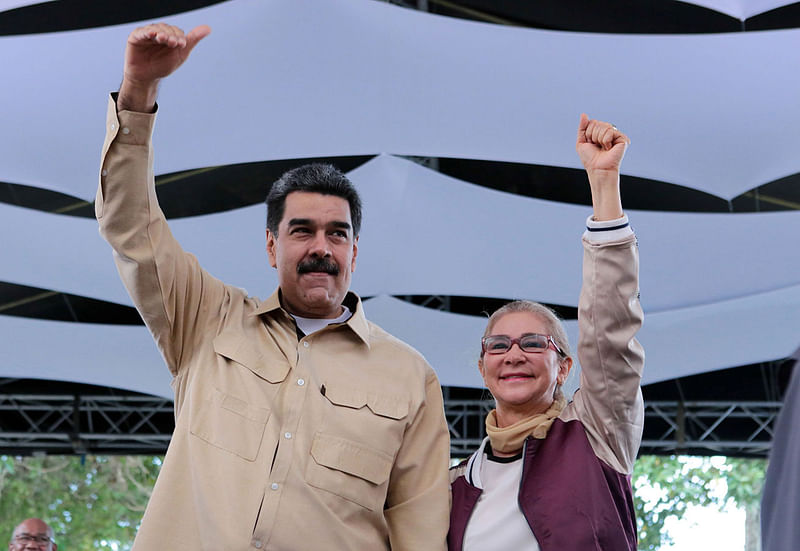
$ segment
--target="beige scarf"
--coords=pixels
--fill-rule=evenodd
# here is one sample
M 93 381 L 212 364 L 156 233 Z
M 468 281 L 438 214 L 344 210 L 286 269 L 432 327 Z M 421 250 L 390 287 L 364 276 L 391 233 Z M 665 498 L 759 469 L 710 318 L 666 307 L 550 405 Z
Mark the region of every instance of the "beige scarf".
M 513 453 L 519 451 L 523 446 L 524 439 L 530 435 L 538 439 L 544 439 L 555 418 L 559 416 L 566 404 L 566 400 L 560 388 L 556 391 L 553 403 L 545 412 L 520 421 L 507 427 L 501 428 L 497 427 L 496 408 L 487 415 L 486 422 L 486 429 L 493 450 L 503 453 Z

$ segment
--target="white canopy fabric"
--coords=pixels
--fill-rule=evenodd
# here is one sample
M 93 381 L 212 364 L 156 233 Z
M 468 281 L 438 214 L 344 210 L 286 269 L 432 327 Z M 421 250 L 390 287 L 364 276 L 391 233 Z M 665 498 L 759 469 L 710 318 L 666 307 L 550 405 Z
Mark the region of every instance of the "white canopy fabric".
M 524 298 L 565 305 L 577 305 L 580 282 L 581 236 L 590 208 L 521 197 L 462 182 L 403 159 L 382 155 L 349 173 L 364 200 L 364 216 L 353 288 L 363 296 L 416 294 Z M 795 252 L 800 226 L 800 212 L 779 212 L 756 214 L 697 214 L 630 211 L 630 218 L 640 240 L 642 303 L 648 313 L 706 304 L 780 289 L 800 283 L 800 257 Z M 40 212 L 0 204 L 0 230 L 6 237 L 0 245 L 0 280 L 127 304 L 132 304 L 118 279 L 109 248 L 97 234 L 97 224 L 93 220 Z M 269 267 L 264 250 L 265 207 L 258 205 L 227 212 L 175 220 L 170 225 L 179 241 L 215 276 L 263 298 L 278 285 L 274 270 Z
M 764 12 L 794 3 L 790 0 L 684 0 L 685 3 L 706 7 L 742 20 Z M 22 0 L 0 0 L 0 12 L 24 6 L 32 5 L 42 3 L 38 1 Z
M 118 326 L 51 321 L 5 316 L 0 316 L 0 376 L 74 382 L 125 389 L 172 399 L 173 394 L 169 385 L 171 377 L 147 329 L 142 326 Z
M 350 172 L 363 195 L 365 210 L 358 265 L 353 285 L 363 294 L 442 294 L 510 298 L 521 297 L 565 305 L 577 305 L 582 260 L 580 237 L 591 208 L 521 197 L 476 186 L 443 175 L 412 162 L 384 155 Z M 800 228 L 800 212 L 728 215 L 630 211 L 628 215 L 640 241 L 642 302 L 648 312 L 709 303 L 772 290 L 800 283 L 800 257 L 794 253 Z
M 688 3 L 712 9 L 743 21 L 753 16 L 794 3 L 792 0 L 786 0 L 684 0 L 684 3 Z
M 624 164 L 626 173 L 691 187 L 726 198 L 800 170 L 792 137 L 800 124 L 800 83 L 795 70 L 800 31 L 680 36 L 605 35 L 510 28 L 439 17 L 369 0 L 235 0 L 169 19 L 187 28 L 207 22 L 215 29 L 180 70 L 164 84 L 156 136 L 156 173 L 237 162 L 386 152 L 350 173 L 364 198 L 365 214 L 353 290 L 374 298 L 365 307 L 370 318 L 426 354 L 445 385 L 480 386 L 475 363 L 484 320 L 422 309 L 384 295 L 437 294 L 530 299 L 575 306 L 580 286 L 581 233 L 590 209 L 493 191 L 450 178 L 393 155 L 459 157 L 579 167 L 572 143 L 580 111 L 613 121 L 634 139 Z M 796 254 L 800 213 L 698 214 L 629 211 L 640 242 L 642 303 L 648 316 L 640 336 L 647 352 L 645 383 L 787 356 L 800 344 L 800 257 Z M 125 38 L 134 24 L 94 30 L 0 38 L 0 60 L 6 85 L 1 87 L 0 180 L 65 192 L 88 200 L 94 197 L 107 93 L 119 84 Z M 0 375 L 89 382 L 169 396 L 168 374 L 144 328 L 37 321 L 0 315 Z M 93 221 L 0 204 L 0 280 L 125 304 L 131 304 Z M 264 253 L 264 211 L 261 205 L 170 222 L 177 239 L 214 275 L 264 298 L 278 283 Z M 717 2 L 715 10 L 768 9 L 766 2 Z M 576 323 L 567 326 L 574 344 Z M 598 63 L 597 51 L 612 53 Z
M 41 2 L 26 0 L 0 0 L 0 12 L 5 11 L 11 10 L 17 8 L 36 4 Z
M 645 384 L 743 364 L 779 359 L 789 355 L 798 342 L 797 328 L 800 324 L 800 285 L 777 292 L 678 311 L 649 314 L 638 338 L 646 349 Z M 0 365 L 3 376 L 79 382 L 125 389 L 171 398 L 170 376 L 146 328 L 138 326 L 110 326 L 24 319 L 0 316 Z M 480 338 L 486 325 L 483 318 L 436 311 L 384 296 L 365 301 L 367 317 L 398 337 L 414 345 L 434 367 L 443 386 L 483 387 L 477 368 Z M 564 388 L 571 393 L 578 385 L 580 368 L 577 364 Z M 577 341 L 577 322 L 565 323 L 574 350 Z
M 440 293 L 528 298 L 573 305 L 577 303 L 581 256 L 579 237 L 588 208 L 518 197 L 464 183 L 401 159 L 382 155 L 350 173 L 364 197 L 365 216 L 354 288 L 364 295 Z M 648 314 L 640 338 L 647 351 L 646 383 L 785 356 L 800 343 L 800 272 L 793 246 L 800 221 L 797 213 L 738 215 L 695 215 L 630 211 L 640 242 L 643 301 Z M 72 372 L 76 380 L 169 396 L 166 372 L 146 331 L 140 327 L 117 327 L 40 321 L 2 317 L 3 375 L 63 380 Z M 108 246 L 98 237 L 94 221 L 0 205 L 0 230 L 7 237 L 0 247 L 0 279 L 129 304 L 115 271 Z M 230 212 L 172 221 L 172 229 L 185 248 L 197 254 L 205 268 L 221 278 L 265 297 L 277 283 L 263 256 L 263 206 L 256 206 Z M 383 296 L 367 302 L 368 317 L 424 352 L 445 385 L 482 386 L 474 365 L 485 319 L 434 311 Z M 572 343 L 577 342 L 577 323 L 566 323 Z M 578 378 L 574 375 L 567 386 L 574 391 Z M 142 365 L 139 375 L 128 375 Z
M 797 329 L 800 325 L 800 285 L 757 296 L 686 309 L 648 314 L 638 337 L 645 350 L 646 356 L 643 385 L 733 366 L 779 359 L 789 356 L 800 341 Z M 388 297 L 378 297 L 366 302 L 365 310 L 369 318 L 400 338 L 414 344 L 435 368 L 443 385 L 478 387 L 482 385 L 477 369 L 480 341 L 486 321 L 480 318 L 436 311 Z M 564 324 L 575 354 L 578 340 L 577 321 L 569 321 Z M 572 393 L 578 385 L 580 367 L 577 363 L 564 388 Z
M 633 145 L 624 166 L 627 174 L 661 180 L 730 198 L 754 187 L 800 171 L 800 161 L 789 135 L 800 123 L 796 100 L 800 93 L 793 54 L 800 43 L 800 30 L 706 35 L 612 35 L 519 29 L 440 17 L 369 0 L 236 0 L 169 18 L 185 28 L 208 22 L 214 31 L 193 53 L 191 60 L 163 85 L 156 167 L 158 174 L 210 165 L 311 156 L 389 153 L 512 161 L 578 168 L 572 145 L 580 111 L 615 123 L 632 137 Z M 0 103 L 15 106 L 4 114 L 3 127 L 15 129 L 0 136 L 0 180 L 62 191 L 87 199 L 93 195 L 102 136 L 104 95 L 119 85 L 125 39 L 133 24 L 92 30 L 0 38 L 0 61 L 7 86 L 0 87 Z M 601 62 L 595 52 L 608 52 Z

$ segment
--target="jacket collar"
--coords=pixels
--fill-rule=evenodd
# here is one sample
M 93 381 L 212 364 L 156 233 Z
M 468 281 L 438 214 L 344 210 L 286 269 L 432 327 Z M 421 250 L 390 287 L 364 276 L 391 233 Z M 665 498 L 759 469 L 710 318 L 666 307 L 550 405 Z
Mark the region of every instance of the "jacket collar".
M 484 461 L 486 461 L 486 447 L 490 441 L 489 436 L 485 437 L 477 451 L 472 454 L 467 463 L 465 474 L 466 481 L 471 485 L 479 489 L 483 490 L 483 484 L 481 478 L 481 469 Z M 530 460 L 529 451 L 531 456 L 534 455 L 536 450 L 544 439 L 535 439 L 529 435 L 523 442 L 522 454 L 523 462 L 523 475 L 525 471 L 524 463 Z
M 348 292 L 343 302 L 348 307 L 352 313 L 351 317 L 343 324 L 351 329 L 368 348 L 370 346 L 369 335 L 369 326 L 363 310 L 363 306 L 360 297 L 352 292 Z M 266 299 L 258 304 L 257 308 L 253 311 L 253 315 L 262 315 L 274 312 L 278 315 L 282 315 L 289 319 L 292 319 L 290 313 L 284 309 L 281 303 L 281 297 L 280 288 L 278 288 Z
M 467 482 L 471 485 L 482 490 L 483 486 L 480 476 L 481 466 L 484 460 L 484 452 L 486 445 L 489 440 L 488 436 L 485 437 L 477 451 L 473 453 L 469 460 L 467 465 L 466 478 Z

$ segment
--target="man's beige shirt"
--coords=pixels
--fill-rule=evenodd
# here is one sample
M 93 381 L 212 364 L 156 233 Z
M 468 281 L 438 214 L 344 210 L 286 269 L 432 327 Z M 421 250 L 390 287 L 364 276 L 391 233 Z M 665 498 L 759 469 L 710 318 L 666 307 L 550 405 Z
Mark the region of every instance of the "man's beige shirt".
M 113 98 L 108 105 L 107 129 L 96 209 L 102 235 L 111 244 L 120 274 L 174 377 L 176 428 L 134 545 L 135 551 L 178 550 L 238 551 L 247 550 L 445 550 L 449 515 L 449 441 L 440 388 L 433 370 L 416 351 L 366 320 L 359 299 L 351 293 L 348 297 L 353 315 L 346 323 L 335 324 L 298 340 L 295 322 L 281 307 L 278 292 L 262 302 L 212 277 L 176 242 L 156 201 L 153 174 L 151 136 L 155 115 L 117 111 Z

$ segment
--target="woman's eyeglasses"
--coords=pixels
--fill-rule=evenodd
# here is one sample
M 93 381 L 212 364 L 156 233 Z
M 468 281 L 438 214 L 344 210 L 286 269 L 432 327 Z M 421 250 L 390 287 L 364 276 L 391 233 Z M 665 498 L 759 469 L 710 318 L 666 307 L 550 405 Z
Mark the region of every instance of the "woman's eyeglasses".
M 562 356 L 566 356 L 550 335 L 532 334 L 527 334 L 515 339 L 505 335 L 491 335 L 487 336 L 482 339 L 482 348 L 485 353 L 492 354 L 503 354 L 509 351 L 514 344 L 517 344 L 522 351 L 528 353 L 539 353 L 544 352 L 551 344 L 557 353 Z

